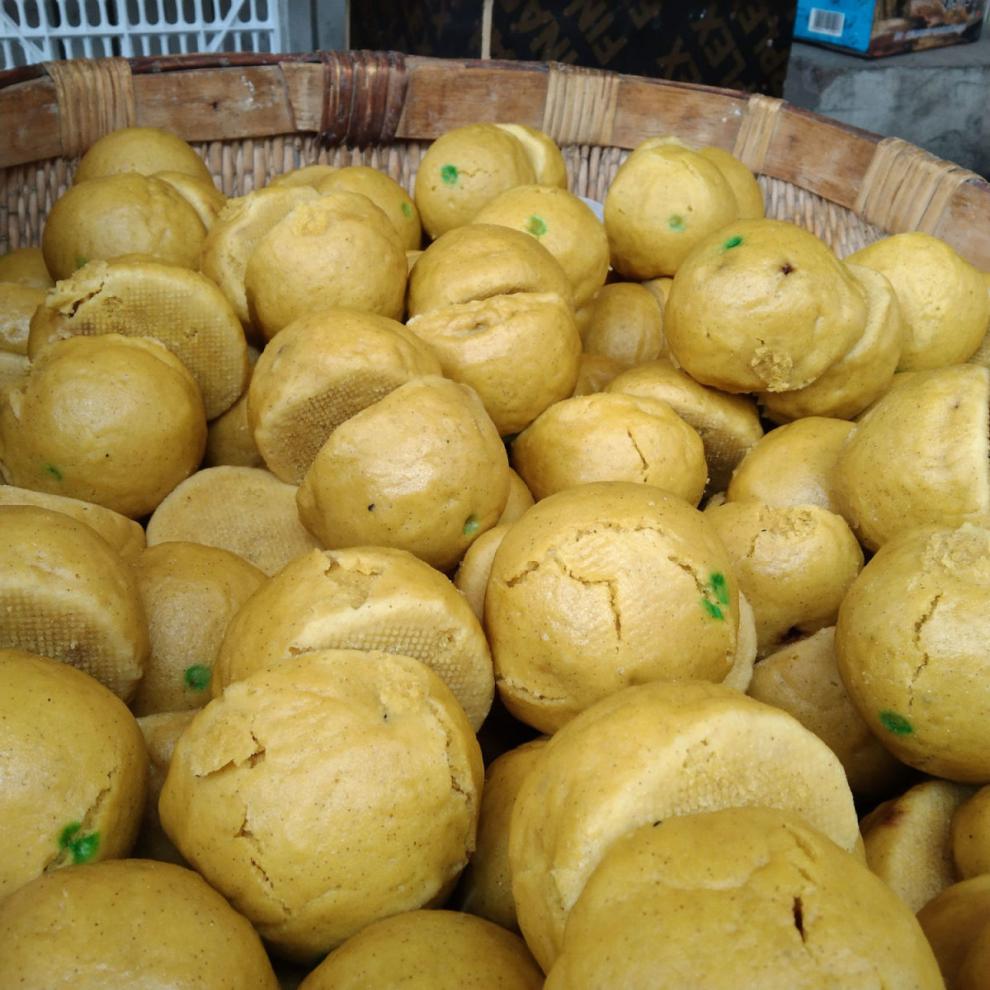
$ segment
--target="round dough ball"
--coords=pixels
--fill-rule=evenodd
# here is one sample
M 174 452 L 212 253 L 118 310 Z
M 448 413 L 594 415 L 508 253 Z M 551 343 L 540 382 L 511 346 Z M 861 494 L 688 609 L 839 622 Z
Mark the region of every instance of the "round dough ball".
M 633 686 L 597 703 L 556 733 L 538 756 L 518 792 L 510 826 L 509 858 L 519 925 L 536 958 L 547 972 L 561 949 L 567 917 L 588 880 L 616 840 L 633 829 L 679 816 L 734 807 L 760 806 L 792 811 L 848 851 L 855 848 L 859 835 L 855 811 L 842 766 L 827 746 L 790 716 L 725 686 L 692 681 Z
M 913 373 L 882 397 L 862 418 L 844 446 L 833 470 L 833 494 L 840 511 L 865 546 L 874 550 L 903 531 L 928 524 L 951 524 L 990 513 L 990 481 L 987 422 L 990 399 L 990 370 L 973 365 L 959 365 L 934 371 Z
M 775 421 L 784 422 L 810 416 L 822 416 L 852 419 L 864 410 L 888 390 L 897 367 L 904 341 L 904 328 L 898 301 L 890 282 L 881 274 L 863 266 L 847 264 L 847 268 L 864 292 L 868 308 L 866 325 L 859 339 L 846 354 L 809 385 L 796 391 L 762 393 L 761 399 L 768 416 Z
M 46 264 L 54 279 L 64 279 L 91 260 L 107 260 L 131 254 L 146 255 L 156 260 L 194 269 L 207 231 L 193 207 L 167 181 L 131 172 L 89 179 L 71 186 L 53 205 L 44 227 L 42 245 Z
M 904 769 L 872 734 L 853 704 L 838 674 L 834 645 L 835 627 L 827 627 L 800 641 L 783 646 L 756 664 L 748 690 L 749 696 L 788 712 L 830 747 L 842 763 L 851 789 L 857 796 L 888 793 L 903 775 Z
M 840 603 L 863 566 L 863 552 L 843 518 L 817 506 L 778 507 L 756 502 L 731 502 L 706 510 L 706 516 L 728 552 L 731 567 L 755 614 L 759 650 L 765 651 L 786 639 L 793 629 L 809 633 L 835 623 Z
M 481 725 L 490 708 L 494 690 L 492 660 L 483 631 L 467 603 L 445 576 L 405 551 L 370 547 L 335 551 L 312 551 L 287 565 L 244 604 L 229 623 L 214 669 L 213 694 L 217 697 L 230 683 L 304 653 L 328 649 L 378 651 L 412 657 L 434 670 L 458 700 L 475 730 Z
M 990 298 L 982 274 L 945 242 L 926 233 L 908 232 L 887 237 L 850 255 L 848 261 L 876 270 L 888 278 L 898 298 L 906 332 L 899 366 L 900 370 L 926 370 L 964 362 L 976 352 L 990 327 Z
M 41 248 L 35 247 L 22 247 L 0 255 L 0 281 L 15 283 L 31 287 L 48 288 L 55 284 L 46 266 Z
M 201 179 L 177 171 L 160 171 L 153 175 L 172 186 L 193 208 L 207 231 L 211 229 L 217 217 L 227 202 L 227 198 L 214 184 L 212 180 Z
M 149 648 L 146 622 L 129 567 L 91 527 L 63 513 L 28 505 L 0 505 L 0 612 L 5 616 L 0 626 L 0 648 L 18 648 L 59 660 L 83 670 L 126 701 L 132 695 L 143 672 Z
M 733 472 L 726 494 L 727 500 L 732 502 L 753 501 L 776 507 L 818 506 L 833 513 L 840 511 L 833 494 L 833 478 L 836 462 L 846 442 L 855 430 L 854 425 L 844 420 L 821 417 L 808 417 L 777 428 L 757 440 Z
M 386 174 L 368 166 L 357 165 L 334 169 L 315 184 L 320 195 L 338 191 L 344 191 L 363 195 L 381 209 L 400 237 L 404 250 L 419 250 L 422 240 L 421 220 L 415 204 L 402 187 Z
M 73 180 L 77 184 L 94 178 L 132 172 L 148 176 L 165 170 L 185 174 L 213 184 L 211 173 L 201 157 L 189 144 L 168 130 L 148 127 L 129 127 L 118 129 L 102 137 L 92 144 L 79 161 Z
M 199 264 L 200 270 L 218 286 L 244 326 L 250 328 L 252 323 L 245 288 L 245 275 L 249 259 L 262 238 L 297 206 L 317 198 L 317 192 L 309 185 L 285 185 L 255 190 L 244 196 L 228 200 L 207 235 L 202 247 Z
M 462 910 L 484 918 L 510 931 L 518 931 L 508 855 L 510 821 L 517 794 L 525 777 L 548 740 L 543 736 L 505 752 L 491 762 L 486 769 L 477 836 L 477 846 L 460 884 L 460 906 Z
M 959 988 L 958 975 L 969 948 L 983 928 L 990 925 L 990 876 L 982 875 L 953 884 L 927 903 L 917 914 L 917 919 L 936 956 L 948 990 Z
M 578 396 L 594 394 L 604 391 L 612 380 L 627 369 L 625 365 L 607 356 L 582 353 L 579 363 L 578 376 L 575 385 L 573 395 Z
M 363 195 L 339 190 L 302 203 L 264 234 L 251 254 L 245 271 L 244 282 L 250 317 L 269 340 L 284 327 L 304 314 L 333 307 L 346 307 L 398 319 L 402 316 L 407 274 L 405 250 L 398 234 L 383 212 Z
M 708 477 L 703 445 L 698 433 L 680 418 L 665 401 L 607 392 L 567 399 L 550 407 L 514 441 L 512 448 L 513 465 L 537 500 L 575 485 L 601 481 L 637 482 L 657 487 L 698 505 Z
M 144 804 L 147 770 L 143 741 L 134 718 L 118 698 L 92 678 L 66 664 L 14 649 L 0 649 L 0 750 L 3 754 L 4 787 L 0 791 L 0 831 L 5 837 L 4 857 L 0 869 L 0 900 L 38 876 L 64 866 L 126 856 L 134 843 Z
M 509 471 L 509 494 L 504 508 L 498 520 L 498 525 L 509 525 L 521 517 L 527 510 L 533 506 L 535 500 L 525 483 L 517 473 L 510 466 Z
M 621 274 L 629 278 L 642 280 L 675 274 L 689 253 L 702 239 L 738 219 L 739 208 L 731 187 L 715 164 L 688 148 L 674 144 L 655 144 L 648 142 L 635 150 L 618 170 L 605 198 L 604 214 L 613 267 Z
M 146 546 L 145 531 L 139 523 L 111 510 L 89 502 L 48 493 L 38 492 L 5 484 L 0 486 L 0 506 L 13 505 L 27 505 L 62 513 L 86 524 L 100 536 L 128 563 L 132 563 Z
M 306 527 L 328 548 L 374 545 L 408 550 L 441 570 L 453 568 L 476 537 L 496 524 L 508 496 L 507 458 L 500 437 L 474 390 L 441 378 L 428 376 L 408 382 L 337 427 L 316 456 L 298 492 L 299 515 Z
M 586 354 L 608 357 L 626 367 L 636 366 L 654 360 L 667 353 L 666 343 L 663 332 L 663 309 L 649 290 L 634 283 L 615 282 L 602 287 L 590 303 L 582 338 Z
M 972 788 L 942 780 L 928 780 L 911 788 L 898 798 L 884 802 L 863 818 L 860 824 L 867 864 L 914 913 L 957 880 L 952 858 L 951 825 L 955 812 L 972 793 Z
M 410 320 L 407 327 L 427 344 L 438 357 L 444 375 L 476 390 L 500 435 L 514 434 L 526 428 L 550 405 L 571 395 L 577 376 L 582 345 L 569 307 L 556 295 L 519 292 L 432 310 Z
M 487 587 L 495 554 L 509 528 L 509 524 L 499 524 L 477 538 L 468 549 L 460 563 L 454 578 L 455 587 L 463 594 L 470 607 L 480 622 L 484 622 L 484 605 Z
M 763 193 L 754 175 L 746 165 L 728 151 L 718 147 L 710 146 L 699 148 L 697 153 L 716 166 L 731 189 L 736 200 L 739 220 L 764 218 L 765 213 Z
M 13 354 L 26 355 L 28 351 L 28 340 L 31 320 L 38 307 L 44 303 L 46 295 L 46 289 L 10 282 L 0 282 L 0 350 Z
M 935 990 L 943 986 L 936 961 L 915 918 L 862 863 L 790 812 L 748 806 L 659 821 L 628 834 L 614 845 L 593 874 L 570 915 L 563 950 L 546 983 L 547 990 L 583 990 L 595 987 L 647 987 L 668 990 L 690 986 L 718 990 L 753 987 L 769 990 L 881 986 Z
M 168 542 L 146 549 L 133 563 L 135 579 L 147 620 L 151 649 L 143 677 L 132 705 L 137 716 L 202 707 L 209 698 L 208 690 L 215 660 L 230 620 L 265 580 L 264 574 L 239 556 L 218 548 L 183 542 Z
M 494 924 L 468 914 L 445 910 L 420 910 L 403 913 L 371 924 L 338 948 L 300 984 L 300 990 L 364 990 L 369 987 L 403 987 L 409 990 L 543 990 L 543 974 L 520 938 Z
M 965 879 L 990 872 L 990 787 L 984 787 L 966 801 L 956 812 L 952 822 L 952 852 L 955 865 L 960 876 Z
M 668 347 L 679 364 L 697 381 L 730 392 L 783 392 L 803 388 L 812 383 L 856 345 L 866 328 L 868 309 L 865 293 L 850 271 L 818 237 L 790 223 L 774 220 L 748 220 L 734 223 L 700 241 L 677 273 L 664 314 Z
M 0 903 L 0 984 L 7 987 L 54 988 L 71 987 L 81 990 L 104 990 L 111 987 L 167 987 L 171 990 L 221 990 L 233 986 L 246 990 L 278 990 L 278 984 L 260 939 L 249 923 L 197 874 L 178 866 L 142 860 L 124 860 L 66 869 L 39 878 Z
M 660 359 L 630 369 L 615 377 L 606 388 L 608 392 L 659 400 L 668 404 L 676 414 L 698 433 L 702 441 L 712 490 L 724 490 L 734 470 L 743 458 L 764 435 L 755 403 L 747 397 L 730 395 L 702 386 L 667 360 Z
M 249 380 L 248 352 L 243 329 L 220 290 L 204 275 L 180 267 L 144 259 L 123 259 L 113 262 L 92 262 L 48 293 L 44 304 L 32 319 L 29 353 L 33 360 L 51 343 L 74 336 L 93 336 L 111 333 L 131 337 L 154 338 L 176 356 L 191 374 L 201 393 L 207 419 L 218 417 L 241 396 Z
M 553 139 L 543 131 L 526 125 L 496 122 L 495 126 L 519 140 L 535 173 L 535 181 L 542 186 L 552 186 L 567 190 L 568 182 L 566 165 L 560 149 Z
M 444 901 L 473 850 L 483 773 L 480 750 L 462 709 L 438 676 L 416 659 L 335 649 L 307 654 L 235 683 L 200 713 L 178 741 L 161 796 L 160 813 L 165 830 L 188 861 L 242 912 L 281 956 L 301 961 L 314 960 L 378 918 Z M 328 837 L 336 854 L 326 856 Z
M 30 376 L 22 386 L 13 388 L 0 412 L 0 456 L 5 480 L 19 486 L 91 501 L 136 519 L 151 512 L 182 481 L 195 471 L 205 449 L 206 421 L 200 391 L 186 367 L 162 345 L 150 339 L 107 334 L 95 337 L 79 336 L 52 343 L 33 361 Z
M 589 301 L 598 289 L 603 286 L 609 267 L 609 247 L 604 227 L 588 206 L 565 189 L 544 185 L 516 186 L 500 194 L 477 213 L 473 222 L 500 225 L 516 229 L 533 236 L 556 258 L 571 283 L 575 305 L 580 306 Z
M 489 224 L 473 223 L 449 233 L 431 244 L 415 263 L 409 277 L 408 310 L 410 318 L 435 309 L 500 295 L 520 293 L 556 293 L 569 307 L 573 307 L 573 298 L 569 280 L 557 260 L 533 237 L 511 228 Z
M 721 681 L 731 669 L 737 652 L 739 615 L 736 583 L 725 550 L 703 515 L 679 498 L 648 485 L 614 482 L 582 485 L 556 494 L 538 503 L 510 528 L 495 556 L 486 596 L 486 627 L 495 661 L 497 686 L 503 702 L 514 716 L 544 732 L 553 732 L 585 708 L 630 684 L 688 678 Z
M 515 186 L 530 184 L 536 182 L 536 174 L 523 145 L 514 135 L 492 124 L 474 124 L 449 130 L 431 144 L 420 163 L 415 179 L 415 200 L 425 228 L 431 238 L 436 238 L 453 229 L 469 223 L 483 206 L 500 193 Z
M 343 309 L 328 309 L 300 317 L 287 326 L 264 351 L 256 364 L 248 394 L 248 415 L 255 442 L 268 468 L 284 482 L 299 485 L 325 441 L 341 423 L 384 397 L 400 385 L 424 375 L 439 375 L 442 367 L 429 348 L 397 321 L 375 314 Z
M 870 728 L 896 757 L 925 772 L 961 782 L 982 783 L 990 781 L 990 728 L 983 712 L 990 708 L 986 652 L 990 621 L 984 602 L 990 590 L 990 528 L 965 523 L 957 528 L 931 526 L 917 528 L 886 544 L 870 561 L 848 592 L 840 610 L 835 639 L 839 671 L 851 697 Z

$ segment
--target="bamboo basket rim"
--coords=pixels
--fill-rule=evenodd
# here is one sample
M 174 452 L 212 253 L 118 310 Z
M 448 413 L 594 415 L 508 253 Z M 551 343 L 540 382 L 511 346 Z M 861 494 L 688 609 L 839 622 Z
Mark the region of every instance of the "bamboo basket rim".
M 731 90 L 548 62 L 432 58 L 392 52 L 324 51 L 293 54 L 251 53 L 201 54 L 49 62 L 0 72 L 0 127 L 8 138 L 0 148 L 0 200 L 9 201 L 11 183 L 24 182 L 24 168 L 55 160 L 72 160 L 107 131 L 130 125 L 167 127 L 191 142 L 229 142 L 310 134 L 322 146 L 381 147 L 434 139 L 445 131 L 467 123 L 498 120 L 528 124 L 544 130 L 561 145 L 626 150 L 657 133 L 673 133 L 689 141 L 719 146 L 736 154 L 751 170 L 851 212 L 862 222 L 886 233 L 920 230 L 943 238 L 980 269 L 990 272 L 990 184 L 980 176 L 906 142 L 853 127 L 774 98 Z

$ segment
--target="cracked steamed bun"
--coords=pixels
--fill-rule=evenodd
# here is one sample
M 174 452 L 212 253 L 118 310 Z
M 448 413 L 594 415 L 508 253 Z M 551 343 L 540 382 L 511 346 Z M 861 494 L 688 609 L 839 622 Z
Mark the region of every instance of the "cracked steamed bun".
M 589 990 L 601 987 L 648 987 L 661 990 L 701 987 L 711 990 L 759 987 L 763 990 L 819 990 L 881 986 L 909 990 L 941 990 L 943 985 L 935 958 L 913 914 L 858 860 L 790 812 L 755 807 L 730 809 L 657 821 L 626 835 L 613 846 L 591 877 L 569 918 L 562 954 L 546 981 L 547 990 Z
M 722 685 L 683 681 L 633 686 L 595 704 L 557 732 L 537 756 L 517 795 L 510 826 L 509 858 L 519 926 L 536 958 L 547 972 L 561 949 L 567 917 L 595 868 L 618 838 L 635 828 L 674 817 L 731 807 L 766 806 L 795 812 L 845 850 L 855 849 L 860 835 L 854 805 L 841 764 L 826 745 L 787 714 Z
M 689 678 L 721 682 L 733 665 L 738 648 L 739 613 L 737 588 L 725 548 L 704 516 L 681 499 L 651 486 L 624 482 L 586 484 L 555 494 L 538 503 L 509 529 L 495 556 L 485 602 L 486 625 L 495 661 L 497 687 L 507 708 L 517 717 L 544 732 L 552 732 L 594 702 L 632 683 Z
M 483 773 L 480 749 L 464 713 L 440 678 L 418 661 L 406 657 L 342 650 L 309 653 L 233 684 L 199 714 L 177 742 L 159 804 L 162 826 L 185 858 L 252 923 L 278 954 L 303 962 L 311 962 L 372 922 L 398 912 L 442 904 L 473 851 Z
M 884 545 L 853 583 L 840 608 L 835 638 L 839 671 L 855 705 L 875 735 L 900 760 L 927 773 L 966 783 L 990 783 L 990 694 L 986 643 L 990 640 L 990 616 L 985 605 L 990 591 L 990 527 L 968 523 L 957 527 L 933 526 L 915 528 Z

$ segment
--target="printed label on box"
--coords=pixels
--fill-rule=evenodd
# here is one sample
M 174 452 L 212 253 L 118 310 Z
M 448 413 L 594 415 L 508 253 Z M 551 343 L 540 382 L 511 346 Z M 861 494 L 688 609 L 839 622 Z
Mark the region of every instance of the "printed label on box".
M 875 11 L 875 0 L 799 0 L 795 28 L 795 38 L 822 41 L 863 52 L 869 50 Z

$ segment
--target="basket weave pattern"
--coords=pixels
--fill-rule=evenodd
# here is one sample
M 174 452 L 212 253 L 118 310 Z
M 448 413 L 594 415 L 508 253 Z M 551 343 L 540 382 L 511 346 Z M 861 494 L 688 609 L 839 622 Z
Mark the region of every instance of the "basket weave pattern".
M 647 137 L 670 132 L 692 143 L 717 145 L 735 153 L 761 178 L 769 216 L 791 220 L 817 233 L 842 256 L 888 233 L 920 229 L 943 237 L 980 269 L 990 270 L 990 185 L 976 175 L 896 138 L 883 139 L 766 97 L 553 64 L 450 61 L 372 52 L 328 52 L 305 55 L 187 56 L 59 62 L 0 74 L 0 127 L 11 139 L 0 150 L 0 252 L 39 242 L 47 211 L 69 183 L 79 155 L 104 133 L 124 125 L 166 126 L 198 147 L 226 196 L 243 195 L 288 169 L 318 161 L 333 164 L 368 164 L 383 170 L 411 191 L 421 157 L 432 140 L 455 126 L 489 120 L 515 121 L 543 129 L 562 146 L 574 193 L 600 200 L 629 149 Z

